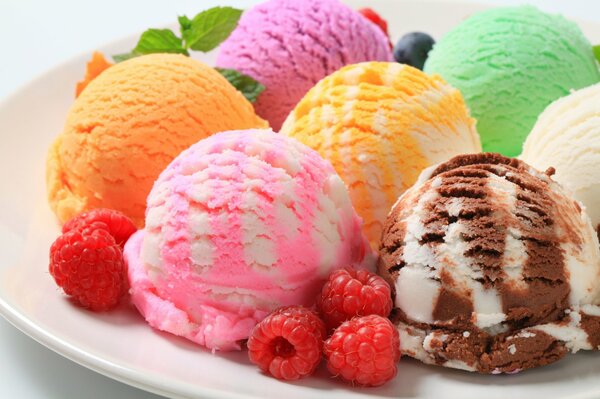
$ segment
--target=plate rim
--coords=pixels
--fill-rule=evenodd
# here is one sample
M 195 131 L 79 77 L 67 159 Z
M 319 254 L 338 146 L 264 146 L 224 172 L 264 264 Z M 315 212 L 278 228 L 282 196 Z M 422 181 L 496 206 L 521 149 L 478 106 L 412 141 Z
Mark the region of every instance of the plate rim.
M 169 384 L 161 383 L 161 379 L 154 379 L 147 375 L 130 367 L 120 365 L 70 343 L 40 326 L 13 306 L 0 293 L 0 315 L 14 327 L 35 341 L 56 353 L 84 367 L 107 377 L 148 392 L 167 397 L 179 397 L 184 398 L 195 397 L 199 395 L 211 395 L 212 398 L 255 399 L 255 396 L 240 394 L 219 389 L 209 388 L 199 385 L 193 385 L 193 392 L 188 388 L 190 384 L 183 384 L 168 378 Z

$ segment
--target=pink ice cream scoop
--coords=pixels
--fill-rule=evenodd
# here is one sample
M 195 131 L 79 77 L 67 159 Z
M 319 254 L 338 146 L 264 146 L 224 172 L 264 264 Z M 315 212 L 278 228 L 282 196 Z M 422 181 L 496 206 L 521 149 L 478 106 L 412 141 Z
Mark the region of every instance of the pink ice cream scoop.
M 255 109 L 260 116 L 268 120 L 272 128 L 277 132 L 288 114 L 309 89 L 321 79 L 346 65 L 367 61 L 393 61 L 388 39 L 378 26 L 337 0 L 271 0 L 254 7 L 244 13 L 237 28 L 221 46 L 216 63 L 219 67 L 235 69 L 251 76 L 267 87 L 255 104 Z
M 330 164 L 311 149 L 292 139 L 267 130 L 246 130 L 219 133 L 197 143 L 180 154 L 160 175 L 148 197 L 145 228 L 130 238 L 125 247 L 125 252 L 133 302 L 151 326 L 186 338 L 212 349 L 228 350 L 240 348 L 240 341 L 247 338 L 252 328 L 271 311 L 280 306 L 296 304 L 311 305 L 328 274 L 334 269 L 363 263 L 371 256 L 369 246 L 361 231 L 361 222 L 352 206 L 345 186 Z

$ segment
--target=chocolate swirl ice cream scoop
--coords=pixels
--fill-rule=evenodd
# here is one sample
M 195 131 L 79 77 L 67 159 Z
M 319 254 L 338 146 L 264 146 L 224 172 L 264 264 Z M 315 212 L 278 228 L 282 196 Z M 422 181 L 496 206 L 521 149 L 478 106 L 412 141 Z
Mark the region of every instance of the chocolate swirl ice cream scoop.
M 600 287 L 600 252 L 597 235 L 582 207 L 551 179 L 552 170 L 541 173 L 521 161 L 490 153 L 459 156 L 423 172 L 418 182 L 398 200 L 387 219 L 380 248 L 379 273 L 387 279 L 394 289 L 395 308 L 393 317 L 401 334 L 401 351 L 424 362 L 484 373 L 508 373 L 552 363 L 568 353 L 584 349 L 600 349 L 600 307 L 596 306 Z

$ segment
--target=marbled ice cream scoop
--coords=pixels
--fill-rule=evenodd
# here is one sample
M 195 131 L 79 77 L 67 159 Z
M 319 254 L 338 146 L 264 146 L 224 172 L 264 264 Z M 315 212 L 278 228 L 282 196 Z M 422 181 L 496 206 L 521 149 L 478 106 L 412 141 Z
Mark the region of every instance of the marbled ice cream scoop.
M 311 89 L 290 114 L 281 129 L 281 133 L 294 138 L 314 149 L 331 163 L 347 186 L 354 206 L 364 221 L 363 229 L 373 248 L 378 247 L 384 222 L 392 206 L 400 195 L 414 184 L 422 170 L 460 154 L 481 152 L 481 145 L 475 126 L 475 120 L 471 118 L 460 92 L 449 85 L 438 76 L 430 76 L 417 69 L 404 64 L 381 62 L 365 62 L 344 67 L 322 80 Z
M 600 349 L 600 307 L 596 306 L 600 287 L 600 253 L 598 239 L 589 219 L 578 202 L 570 198 L 551 177 L 551 173 L 543 174 L 521 161 L 490 153 L 458 156 L 445 163 L 425 170 L 416 185 L 399 198 L 387 219 L 380 248 L 379 272 L 394 286 L 395 309 L 392 316 L 401 332 L 401 352 L 424 362 L 484 373 L 510 373 L 555 362 L 567 353 L 585 349 Z
M 219 133 L 195 144 L 183 152 L 161 173 L 148 197 L 145 228 L 131 237 L 125 247 L 132 301 L 151 326 L 189 339 L 208 348 L 225 350 L 240 349 L 239 341 L 246 339 L 254 326 L 275 308 L 287 305 L 311 305 L 331 270 L 361 263 L 371 250 L 361 231 L 361 223 L 352 206 L 346 187 L 331 165 L 311 149 L 294 140 L 267 130 L 245 130 Z

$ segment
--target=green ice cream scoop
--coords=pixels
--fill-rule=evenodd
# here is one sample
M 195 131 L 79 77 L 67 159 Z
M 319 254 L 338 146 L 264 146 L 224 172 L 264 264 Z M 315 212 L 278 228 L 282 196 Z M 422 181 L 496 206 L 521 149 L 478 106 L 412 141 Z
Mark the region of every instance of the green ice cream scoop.
M 600 81 L 600 75 L 591 45 L 576 24 L 559 15 L 546 14 L 531 6 L 496 8 L 473 15 L 452 30 L 438 42 L 430 53 L 424 69 L 428 73 L 437 73 L 462 92 L 473 116 L 478 120 L 477 128 L 481 136 L 484 151 L 499 152 L 507 156 L 517 156 L 521 151 L 522 143 L 534 124 L 539 114 L 553 101 L 568 94 L 571 90 L 585 87 Z

